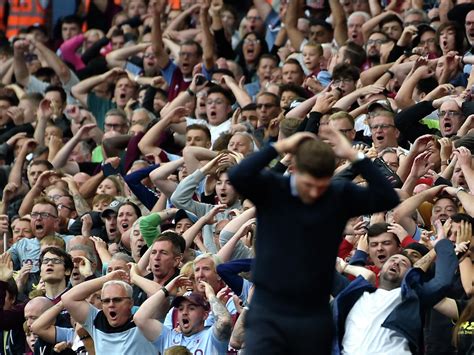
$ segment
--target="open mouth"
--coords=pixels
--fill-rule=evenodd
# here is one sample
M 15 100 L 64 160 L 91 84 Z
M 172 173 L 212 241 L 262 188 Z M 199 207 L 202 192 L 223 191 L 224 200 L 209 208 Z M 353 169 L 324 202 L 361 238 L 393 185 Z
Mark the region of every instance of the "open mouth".
M 452 126 L 453 125 L 449 122 L 445 122 L 444 125 L 445 130 L 451 130 Z
M 80 278 L 80 273 L 77 271 L 73 271 L 72 275 L 72 279 L 76 280 Z
M 378 262 L 384 263 L 386 261 L 387 257 L 386 255 L 380 254 L 376 256 L 378 257 L 376 258 L 380 261 Z
M 384 136 L 377 136 L 375 137 L 377 141 L 381 141 L 384 140 Z
M 184 317 L 182 320 L 183 326 L 188 326 L 190 323 L 188 319 L 184 319 Z
M 36 231 L 40 232 L 43 231 L 44 227 L 42 224 L 35 224 L 35 227 Z
M 46 273 L 49 273 L 54 272 L 54 268 L 52 267 L 47 267 L 45 270 Z
M 123 100 L 126 98 L 126 94 L 124 93 L 120 93 L 119 96 L 120 99 Z
M 109 314 L 111 319 L 114 320 L 117 316 L 117 312 L 115 311 L 110 311 Z
M 127 223 L 122 223 L 121 226 L 124 230 L 127 230 L 129 226 L 129 224 Z
M 445 48 L 446 48 L 448 44 L 447 41 L 448 40 L 443 40 L 442 43 L 442 47 Z

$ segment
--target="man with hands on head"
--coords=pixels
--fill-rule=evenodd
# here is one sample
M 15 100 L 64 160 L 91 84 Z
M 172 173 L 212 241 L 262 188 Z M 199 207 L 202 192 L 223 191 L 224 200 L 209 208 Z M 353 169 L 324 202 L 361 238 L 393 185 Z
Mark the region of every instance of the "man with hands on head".
M 93 339 L 96 354 L 146 354 L 155 355 L 156 351 L 153 346 L 136 326 L 132 318 L 132 289 L 128 282 L 128 274 L 123 270 L 116 270 L 102 277 L 84 282 L 74 287 L 62 296 L 62 300 L 66 309 L 76 321 L 84 327 Z M 89 296 L 100 289 L 103 308 L 101 312 L 86 301 Z
M 313 134 L 306 132 L 297 133 L 261 150 L 247 158 L 229 171 L 229 179 L 236 190 L 255 204 L 258 218 L 256 248 L 258 252 L 252 273 L 256 288 L 247 320 L 246 345 L 249 354 L 276 352 L 289 352 L 307 353 L 317 345 L 321 353 L 329 353 L 331 341 L 331 329 L 322 325 L 330 321 L 328 303 L 337 251 L 347 220 L 352 217 L 391 209 L 399 202 L 398 196 L 389 183 L 372 163 L 361 153 L 357 152 L 341 133 L 329 127 L 323 127 L 319 133 L 328 144 L 317 139 Z M 336 157 L 350 161 L 368 182 L 366 187 L 358 186 L 346 180 L 332 179 L 336 164 Z M 282 176 L 264 169 L 276 156 L 285 153 L 294 153 L 295 170 L 293 176 Z M 271 271 L 273 260 L 286 259 L 285 266 L 277 275 Z M 298 252 L 288 253 L 287 240 L 289 235 L 299 244 Z M 314 281 L 318 283 L 319 289 L 316 294 L 311 286 Z M 349 204 L 334 203 L 335 201 L 353 201 Z M 294 302 L 295 289 L 300 297 Z
M 225 306 L 217 298 L 213 289 L 208 283 L 201 281 L 199 286 L 204 287 L 207 300 L 200 294 L 193 292 L 173 299 L 172 306 L 178 308 L 178 321 L 181 332 L 168 328 L 156 319 L 156 311 L 161 303 L 165 302 L 170 295 L 175 295 L 178 287 L 193 284 L 190 280 L 182 276 L 178 276 L 146 301 L 142 305 L 135 315 L 134 320 L 147 339 L 152 342 L 156 349 L 162 354 L 168 348 L 175 345 L 185 345 L 192 353 L 215 354 L 226 354 L 232 329 L 232 322 L 231 317 Z M 204 322 L 211 310 L 215 317 L 215 323 L 210 327 L 205 327 Z

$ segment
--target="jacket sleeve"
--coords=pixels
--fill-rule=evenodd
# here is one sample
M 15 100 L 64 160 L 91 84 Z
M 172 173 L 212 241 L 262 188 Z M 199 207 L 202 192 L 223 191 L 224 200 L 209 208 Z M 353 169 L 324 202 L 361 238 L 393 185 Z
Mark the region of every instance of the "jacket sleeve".
M 239 274 L 241 272 L 246 272 L 250 271 L 251 267 L 252 259 L 237 259 L 217 266 L 217 272 L 223 280 L 232 290 L 235 294 L 239 295 L 242 293 L 243 279 Z
M 172 204 L 177 208 L 184 209 L 195 214 L 199 217 L 204 216 L 209 210 L 213 208 L 213 205 L 203 203 L 195 201 L 192 198 L 195 191 L 200 182 L 206 177 L 204 175 L 199 169 L 181 181 L 172 195 L 170 199 Z
M 158 200 L 157 195 L 144 185 L 140 181 L 144 179 L 156 168 L 159 167 L 159 164 L 155 164 L 150 166 L 128 174 L 124 176 L 124 179 L 130 189 L 144 205 L 144 206 L 150 210 L 152 209 Z
M 398 113 L 395 117 L 395 124 L 402 134 L 404 138 L 413 143 L 417 138 L 425 134 L 439 134 L 438 130 L 431 129 L 427 126 L 420 122 L 423 118 L 427 116 L 435 110 L 432 101 L 423 101 L 405 109 Z
M 349 207 L 349 217 L 356 216 L 389 210 L 398 205 L 399 201 L 398 195 L 389 182 L 378 169 L 369 159 L 366 158 L 354 163 L 354 169 L 361 172 L 362 175 L 368 183 L 367 187 L 361 187 L 351 183 L 345 183 L 346 188 L 343 196 L 346 201 L 352 201 Z
M 415 288 L 421 303 L 428 308 L 433 306 L 444 298 L 454 279 L 455 273 L 458 267 L 458 261 L 455 254 L 452 242 L 446 239 L 445 239 L 438 242 L 435 247 L 437 257 L 436 259 L 435 276 L 427 282 Z

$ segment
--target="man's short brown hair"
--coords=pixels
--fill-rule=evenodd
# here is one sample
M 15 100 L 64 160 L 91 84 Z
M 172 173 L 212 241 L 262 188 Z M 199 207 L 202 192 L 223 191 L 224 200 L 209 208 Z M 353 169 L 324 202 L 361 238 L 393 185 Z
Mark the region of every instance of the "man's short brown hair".
M 307 173 L 316 178 L 324 178 L 332 176 L 336 167 L 336 157 L 331 147 L 326 143 L 318 139 L 309 139 L 302 142 L 298 147 L 295 156 L 296 169 L 300 172 Z

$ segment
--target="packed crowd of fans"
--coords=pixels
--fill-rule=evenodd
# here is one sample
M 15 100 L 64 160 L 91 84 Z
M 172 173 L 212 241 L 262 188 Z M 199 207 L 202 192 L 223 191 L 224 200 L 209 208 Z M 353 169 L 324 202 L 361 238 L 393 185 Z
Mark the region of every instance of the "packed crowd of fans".
M 251 304 L 255 289 L 285 303 L 280 313 L 293 313 L 303 325 L 315 299 L 331 305 L 333 322 L 312 325 L 299 334 L 311 343 L 314 332 L 327 332 L 334 354 L 474 354 L 473 246 L 474 182 L 474 49 L 474 2 L 446 0 L 244 0 L 84 0 L 80 1 L 12 0 L 0 2 L 0 233 L 0 355 L 39 354 L 198 354 L 257 353 L 254 340 L 246 353 L 246 340 L 272 327 L 247 328 L 247 314 L 277 320 L 279 311 L 264 312 Z M 304 353 L 272 339 L 272 354 Z M 72 13 L 53 22 L 51 11 L 74 2 Z M 320 278 L 332 283 L 331 299 L 321 299 L 325 294 Z M 316 276 L 322 260 L 335 273 Z M 350 218 L 344 228 L 327 230 L 334 222 Z M 257 255 L 267 263 L 253 274 Z M 333 168 L 317 155 L 336 157 Z M 264 176 L 289 176 L 288 180 L 263 180 Z M 326 205 L 319 216 L 309 214 Z M 359 215 L 379 208 L 385 211 Z M 304 208 L 294 205 L 297 196 Z

